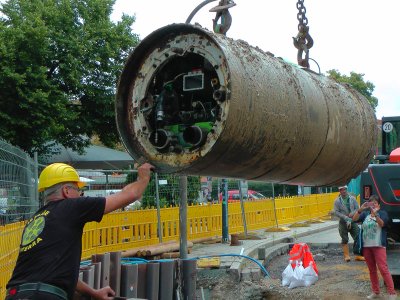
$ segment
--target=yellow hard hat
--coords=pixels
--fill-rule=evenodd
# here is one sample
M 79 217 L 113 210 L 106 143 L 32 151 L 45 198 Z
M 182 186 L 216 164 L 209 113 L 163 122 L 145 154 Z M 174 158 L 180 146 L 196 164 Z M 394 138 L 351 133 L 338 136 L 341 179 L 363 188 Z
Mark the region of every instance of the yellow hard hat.
M 75 182 L 78 186 L 80 188 L 84 187 L 87 183 L 80 181 L 78 172 L 71 166 L 63 163 L 53 163 L 45 168 L 41 173 L 39 179 L 38 187 L 38 191 L 41 192 L 50 187 L 56 184 L 64 182 Z

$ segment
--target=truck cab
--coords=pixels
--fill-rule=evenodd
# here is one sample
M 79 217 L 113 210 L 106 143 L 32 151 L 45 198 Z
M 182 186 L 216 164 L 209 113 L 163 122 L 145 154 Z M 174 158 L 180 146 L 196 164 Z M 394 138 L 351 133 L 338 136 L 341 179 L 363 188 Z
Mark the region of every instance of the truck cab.
M 375 162 L 370 164 L 367 169 L 361 175 L 361 203 L 368 200 L 371 194 L 375 194 L 379 196 L 381 200 L 381 207 L 388 212 L 392 220 L 394 227 L 400 226 L 400 116 L 396 117 L 382 117 L 381 140 L 381 146 L 380 153 L 375 156 Z M 395 239 L 400 242 L 400 235 L 397 229 L 397 233 L 391 232 Z
M 388 234 L 387 263 L 395 283 L 399 284 L 400 280 L 400 267 L 398 262 L 400 261 L 400 116 L 396 117 L 386 117 L 382 118 L 381 138 L 381 148 L 378 154 L 374 158 L 374 162 L 369 165 L 367 169 L 361 174 L 360 187 L 360 200 L 361 204 L 369 199 L 372 194 L 378 195 L 381 200 L 381 208 L 387 211 L 391 220 L 388 226 Z

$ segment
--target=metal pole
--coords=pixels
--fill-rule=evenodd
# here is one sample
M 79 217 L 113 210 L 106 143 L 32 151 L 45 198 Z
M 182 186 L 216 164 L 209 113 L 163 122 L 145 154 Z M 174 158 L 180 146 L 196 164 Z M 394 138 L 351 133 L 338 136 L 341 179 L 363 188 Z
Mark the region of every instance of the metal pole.
M 35 203 L 38 203 L 39 205 L 39 199 L 38 184 L 39 173 L 38 170 L 38 153 L 36 152 L 34 152 L 34 174 L 35 182 L 36 184 L 34 188 L 35 192 Z
M 159 190 L 158 173 L 155 173 L 155 178 L 156 196 L 157 214 L 158 233 L 159 237 L 159 243 L 162 243 L 162 236 L 163 236 L 161 219 L 160 214 L 160 207 Z
M 277 228 L 279 227 L 278 222 L 278 220 L 276 210 L 275 198 L 274 183 L 271 183 L 272 189 L 273 205 L 274 209 L 274 213 L 276 226 Z
M 240 203 L 241 207 L 242 220 L 244 228 L 244 233 L 246 237 L 247 235 L 247 228 L 246 217 L 245 213 L 243 197 L 242 192 L 242 187 L 240 179 L 238 182 L 239 188 Z
M 220 195 L 221 191 L 220 186 L 220 180 L 218 177 L 217 184 L 217 203 L 220 203 Z
M 222 178 L 222 191 L 223 195 L 222 200 L 222 242 L 224 243 L 228 243 L 229 241 L 229 237 L 228 218 L 228 182 L 226 178 Z
M 106 176 L 106 195 L 104 196 L 107 196 L 107 192 L 109 183 L 108 172 L 105 172 Z
M 183 175 L 180 178 L 179 182 L 180 194 L 179 217 L 180 239 L 180 256 L 183 260 L 187 258 L 187 204 L 187 176 Z

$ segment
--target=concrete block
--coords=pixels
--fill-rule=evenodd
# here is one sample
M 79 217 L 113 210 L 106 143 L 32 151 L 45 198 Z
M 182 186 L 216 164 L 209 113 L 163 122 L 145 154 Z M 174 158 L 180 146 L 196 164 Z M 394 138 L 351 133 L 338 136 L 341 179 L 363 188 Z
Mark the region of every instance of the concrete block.
M 92 263 L 102 262 L 101 263 L 101 273 L 100 278 L 101 276 L 100 286 L 101 288 L 109 285 L 110 267 L 110 253 L 106 253 L 102 254 L 96 254 L 92 256 Z
M 122 297 L 136 297 L 137 295 L 137 291 L 138 265 L 134 264 L 131 264 L 127 265 L 121 265 L 121 287 L 120 291 Z
M 146 283 L 147 275 L 147 264 L 143 263 L 139 264 L 138 265 L 138 269 L 137 288 L 137 297 L 140 298 L 146 298 L 146 289 L 147 281 Z
M 241 266 L 237 266 L 236 268 L 232 268 L 232 267 L 228 269 L 227 270 L 228 274 L 229 274 L 233 281 L 238 282 L 240 282 L 241 278 L 241 275 L 239 267 Z
M 101 284 L 101 262 L 95 262 L 97 263 L 92 263 L 92 265 L 94 268 L 94 289 L 99 289 Z
M 80 268 L 80 270 L 83 274 L 83 279 L 82 281 L 89 285 L 92 289 L 94 286 L 94 266 L 84 266 Z
M 263 260 L 265 259 L 266 249 L 265 247 L 259 247 L 258 250 L 258 258 L 259 260 Z
M 110 266 L 109 277 L 110 275 L 109 281 L 110 287 L 113 289 L 116 294 L 116 296 L 120 296 L 121 276 L 121 252 L 110 252 Z
M 241 278 L 240 281 L 251 281 L 252 277 L 250 276 L 252 275 L 250 269 L 246 269 L 248 268 L 244 269 L 243 269 L 240 274 L 241 274 Z
M 149 262 L 148 264 L 147 262 L 146 277 L 146 287 L 145 291 L 147 299 L 151 299 L 158 300 L 159 290 L 159 280 L 160 276 L 159 272 L 160 268 L 160 263 L 158 262 Z
M 231 267 L 232 263 L 232 261 L 221 261 L 221 263 L 219 267 L 221 269 L 226 269 Z
M 261 279 L 262 277 L 262 273 L 260 268 L 254 268 L 250 269 L 251 273 L 251 278 L 253 281 L 257 281 Z
M 159 288 L 159 300 L 171 300 L 173 299 L 174 291 L 175 291 L 174 286 L 174 282 L 176 279 L 174 275 L 175 275 L 175 261 L 171 260 L 160 261 L 160 267 Z

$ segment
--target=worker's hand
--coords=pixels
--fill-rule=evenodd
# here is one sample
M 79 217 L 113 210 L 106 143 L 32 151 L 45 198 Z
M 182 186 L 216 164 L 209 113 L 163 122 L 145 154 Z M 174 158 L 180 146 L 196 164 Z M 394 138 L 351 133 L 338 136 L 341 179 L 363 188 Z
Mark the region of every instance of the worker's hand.
M 150 179 L 151 171 L 154 171 L 155 167 L 152 165 L 148 163 L 145 163 L 138 167 L 138 178 L 143 179 L 149 181 Z
M 347 217 L 346 220 L 346 225 L 349 230 L 351 229 L 352 223 L 352 218 Z
M 115 293 L 111 288 L 110 286 L 106 286 L 106 287 L 96 290 L 95 289 L 95 294 L 93 297 L 94 299 L 99 300 L 110 300 L 114 299 Z
M 347 230 L 348 228 L 350 230 L 352 226 L 352 222 L 350 221 L 346 221 Z
M 371 217 L 376 217 L 377 213 L 379 210 L 378 206 L 377 208 L 370 207 L 372 208 L 370 208 L 371 212 Z

